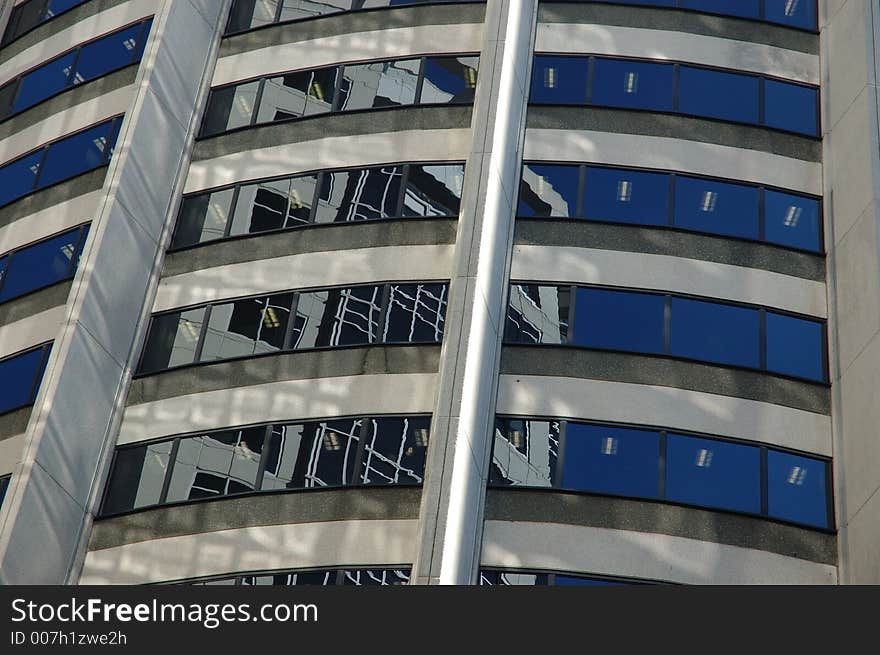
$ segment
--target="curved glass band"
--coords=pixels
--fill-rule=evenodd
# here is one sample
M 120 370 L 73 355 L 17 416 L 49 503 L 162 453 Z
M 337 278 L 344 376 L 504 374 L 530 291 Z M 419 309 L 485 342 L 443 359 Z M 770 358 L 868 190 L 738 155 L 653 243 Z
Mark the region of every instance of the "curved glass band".
M 529 102 L 533 104 L 547 104 L 606 107 L 664 112 L 760 126 L 813 137 L 819 137 L 819 92 L 817 87 L 762 76 L 680 63 L 581 55 L 535 54 Z
M 13 7 L 7 27 L 0 42 L 0 48 L 39 26 L 84 3 L 89 0 L 27 0 Z
M 662 500 L 756 515 L 822 529 L 833 528 L 833 507 L 830 479 L 830 461 L 781 450 L 760 444 L 739 442 L 719 437 L 685 434 L 672 430 L 550 419 L 511 418 L 497 417 L 493 442 L 493 454 L 489 485 L 553 488 L 602 494 Z

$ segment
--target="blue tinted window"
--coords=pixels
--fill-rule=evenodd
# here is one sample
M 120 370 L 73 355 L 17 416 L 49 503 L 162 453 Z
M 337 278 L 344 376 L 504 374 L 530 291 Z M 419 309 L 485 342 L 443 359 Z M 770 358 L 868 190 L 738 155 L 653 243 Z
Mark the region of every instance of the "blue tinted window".
M 760 17 L 760 0 L 681 0 L 681 6 L 685 8 L 712 13 L 716 13 L 724 15 L 758 18 Z
M 667 436 L 666 465 L 666 498 L 674 501 L 755 513 L 759 513 L 761 509 L 760 476 L 760 449 L 755 447 L 672 434 Z
M 663 225 L 668 224 L 668 198 L 669 176 L 665 174 L 649 173 L 620 169 L 588 168 L 587 172 L 584 203 L 584 214 L 587 218 L 599 220 L 642 224 Z
M 568 340 L 569 315 L 570 311 L 570 287 L 527 285 L 510 285 L 509 305 L 505 331 L 505 341 L 515 343 L 532 343 L 565 344 Z
M 39 181 L 39 186 L 42 188 L 80 174 L 103 165 L 108 158 L 114 144 L 115 135 L 111 135 L 112 122 L 107 122 L 52 144 L 47 155 Z
M 764 194 L 764 205 L 765 239 L 770 242 L 817 252 L 821 250 L 821 229 L 819 215 L 820 211 L 818 200 L 774 191 L 766 190 Z
M 138 24 L 82 47 L 77 63 L 74 83 L 80 83 L 100 76 L 130 63 L 140 47 L 138 41 L 142 26 Z
M 759 215 L 758 188 L 677 175 L 675 183 L 675 201 L 674 224 L 679 227 L 698 231 L 757 239 L 759 236 Z
M 773 517 L 821 527 L 828 527 L 827 486 L 826 476 L 827 466 L 822 461 L 781 452 L 768 450 L 768 514 Z
M 72 272 L 80 233 L 78 229 L 14 252 L 10 267 L 0 288 L 0 303 L 67 278 Z
M 759 119 L 758 89 L 760 81 L 758 77 L 728 73 L 712 70 L 681 66 L 679 84 L 679 111 L 689 114 L 753 123 L 757 123 Z
M 818 126 L 817 113 L 818 109 L 817 90 L 809 87 L 771 80 L 764 80 L 764 123 L 768 126 L 814 136 L 818 135 Z
M 477 79 L 478 57 L 433 57 L 426 60 L 424 70 L 424 77 L 420 100 L 423 103 L 450 103 L 473 102 Z
M 25 195 L 33 190 L 44 152 L 42 149 L 18 159 L 0 169 L 0 205 L 3 205 Z
M 37 375 L 41 372 L 40 368 L 43 357 L 43 347 L 0 361 L 0 413 L 28 405 L 34 400 L 34 382 Z
M 664 333 L 664 296 L 584 288 L 577 288 L 576 297 L 573 345 L 651 353 L 663 353 Z
M 775 372 L 819 381 L 824 380 L 824 327 L 821 323 L 778 314 L 771 312 L 766 313 L 767 347 L 767 370 Z
M 526 165 L 523 169 L 517 215 L 528 217 L 538 216 L 563 217 L 571 217 L 576 216 L 579 175 L 579 166 L 547 165 Z
M 764 0 L 765 6 L 765 20 L 804 29 L 815 29 L 817 24 L 816 15 L 816 0 Z
M 46 10 L 45 14 L 47 20 L 74 7 L 84 2 L 86 0 L 49 0 L 46 6 Z
M 706 361 L 752 367 L 759 367 L 759 312 L 754 309 L 681 298 L 673 298 L 671 314 L 671 354 Z
M 62 90 L 66 87 L 76 53 L 72 52 L 66 55 L 48 63 L 21 78 L 19 93 L 13 106 L 13 112 L 17 112 L 34 105 Z
M 588 62 L 587 58 L 551 56 L 536 56 L 533 64 L 532 75 L 530 102 L 537 103 L 582 104 L 586 101 L 586 96 L 588 72 Z
M 567 427 L 564 466 L 561 483 L 564 488 L 623 495 L 647 497 L 656 497 L 658 489 L 659 451 L 659 433 L 649 431 L 570 423 Z
M 673 107 L 673 65 L 663 64 L 596 58 L 592 88 L 592 103 L 598 105 L 671 111 Z

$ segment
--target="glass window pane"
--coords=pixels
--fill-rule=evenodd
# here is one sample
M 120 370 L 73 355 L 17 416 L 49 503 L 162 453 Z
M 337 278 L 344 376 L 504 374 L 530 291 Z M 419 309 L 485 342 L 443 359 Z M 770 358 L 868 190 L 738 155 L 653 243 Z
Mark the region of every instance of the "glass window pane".
M 523 166 L 517 215 L 527 217 L 541 216 L 546 217 L 574 217 L 577 213 L 578 190 L 580 170 L 578 166 L 550 165 L 538 165 L 532 164 Z
M 767 126 L 774 127 L 812 136 L 818 136 L 818 94 L 815 88 L 767 79 L 764 84 L 764 122 Z
M 202 307 L 189 310 L 159 315 L 153 317 L 140 368 L 140 373 L 149 373 L 175 366 L 193 363 L 206 308 Z
M 382 336 L 383 343 L 434 343 L 442 340 L 447 299 L 447 286 L 442 284 L 427 284 L 391 285 L 388 312 Z
M 278 121 L 310 115 L 327 113 L 331 110 L 336 76 L 336 67 L 291 73 L 266 80 L 258 110 L 256 123 L 264 123 Z
M 715 13 L 723 15 L 736 16 L 751 18 L 760 18 L 760 0 L 682 0 L 681 7 L 711 13 Z
M 341 222 L 388 218 L 397 216 L 403 170 L 401 166 L 387 166 L 379 168 L 348 171 L 327 172 L 322 174 L 315 218 L 316 223 Z
M 571 342 L 575 345 L 596 348 L 652 353 L 662 353 L 664 349 L 664 297 L 659 295 L 614 291 L 601 289 L 579 288 L 576 295 L 576 313 L 574 337 Z
M 675 194 L 674 225 L 685 229 L 755 239 L 759 238 L 759 192 L 756 187 L 718 182 L 709 180 L 684 176 L 675 176 Z
M 457 217 L 459 213 L 464 171 L 464 166 L 460 164 L 450 165 L 410 165 L 408 174 L 403 207 L 403 216 L 448 216 Z
M 299 295 L 293 341 L 294 347 L 298 349 L 313 347 L 332 346 L 359 345 L 375 342 L 378 334 L 378 321 L 380 316 L 382 287 L 360 287 L 352 289 L 334 289 L 329 291 L 305 293 Z
M 560 421 L 509 419 L 496 419 L 493 441 L 493 456 L 490 471 L 490 484 L 516 486 L 549 487 L 556 485 L 556 464 L 558 456 L 560 433 Z
M 279 18 L 280 22 L 309 18 L 334 12 L 352 10 L 353 4 L 359 0 L 284 0 L 282 7 L 281 14 Z
M 658 225 L 668 225 L 669 174 L 647 173 L 621 169 L 591 168 L 587 168 L 584 204 L 584 214 L 586 218 L 605 221 Z
M 76 57 L 76 53 L 72 52 L 45 64 L 22 77 L 17 97 L 13 107 L 13 112 L 19 112 L 40 102 L 61 91 L 66 87 L 73 63 Z
M 115 456 L 114 465 L 102 511 L 105 515 L 158 504 L 169 462 L 173 439 L 145 446 L 117 449 Z
M 274 23 L 279 0 L 235 0 L 232 7 L 226 33 L 232 33 L 246 30 Z
M 558 586 L 617 586 L 631 584 L 623 581 L 607 580 L 601 579 L 561 575 L 557 575 L 554 583 Z
M 0 360 L 0 413 L 8 411 L 31 404 L 35 398 L 34 385 L 35 378 L 41 374 L 40 368 L 43 360 L 43 348 L 38 348 L 30 351 Z
M 759 81 L 759 77 L 684 66 L 680 66 L 679 89 L 679 103 L 678 110 L 683 113 L 756 124 L 759 119 Z
M 300 349 L 331 345 L 332 332 L 334 324 L 334 319 L 332 306 L 328 304 L 330 292 L 324 291 L 298 294 L 296 310 L 293 328 L 293 348 Z
M 828 527 L 827 480 L 826 481 L 827 466 L 825 462 L 818 460 L 772 450 L 768 450 L 768 514 L 772 517 L 820 527 Z
M 224 237 L 224 235 L 232 204 L 234 189 L 230 188 L 218 191 L 201 194 L 184 198 L 180 210 L 177 226 L 171 247 L 180 248 Z
M 420 100 L 420 104 L 433 103 L 473 103 L 477 80 L 479 57 L 428 57 L 425 63 L 425 73 Z
M 101 76 L 109 72 L 125 66 L 131 63 L 139 48 L 138 40 L 142 26 L 138 24 L 82 47 L 76 66 L 76 70 L 73 83 L 78 84 Z
M 365 442 L 363 468 L 358 475 L 359 482 L 369 485 L 407 484 L 419 484 L 423 482 L 430 421 L 429 417 L 404 417 L 368 419 L 368 435 Z
M 35 27 L 45 20 L 42 4 L 39 0 L 32 0 L 18 5 L 13 8 L 3 42 L 6 43 Z M 78 0 L 78 2 L 83 2 L 86 0 Z
M 240 187 L 230 230 L 230 235 L 248 234 L 280 229 L 287 225 L 287 217 L 291 209 L 290 186 L 290 178 L 278 180 L 261 182 Z
M 570 306 L 570 287 L 527 285 L 511 285 L 505 332 L 505 342 L 513 343 L 565 344 L 568 340 L 569 310 Z
M 13 105 L 17 88 L 17 81 L 13 79 L 13 81 L 1 86 L 0 87 L 0 122 L 13 113 Z
M 397 570 L 347 570 L 343 572 L 342 585 L 367 586 L 390 586 L 407 585 L 409 581 L 409 577 L 408 572 Z
M 420 59 L 408 60 L 377 62 L 366 64 L 345 66 L 340 87 L 341 98 L 338 105 L 340 111 L 414 104 L 420 65 Z
M 107 122 L 100 125 L 51 144 L 38 182 L 40 189 L 101 166 L 106 162 L 114 147 L 115 134 L 111 134 L 112 122 Z
M 40 167 L 44 152 L 43 149 L 20 158 L 0 168 L 0 206 L 9 203 L 33 191 L 35 185 L 36 177 Z
M 497 586 L 544 586 L 548 585 L 548 574 L 523 573 L 511 571 L 484 571 L 480 571 L 480 585 Z
M 764 191 L 765 239 L 772 243 L 819 252 L 821 251 L 820 205 L 818 200 L 769 190 Z
M 274 296 L 244 300 L 213 306 L 211 312 L 200 361 L 208 361 L 277 351 L 282 348 L 293 294 L 281 294 Z
M 11 259 L 9 269 L 5 275 L 5 281 L 0 289 L 0 303 L 50 285 L 69 277 L 73 269 L 73 260 L 76 254 L 76 248 L 80 238 L 80 230 L 76 229 L 53 238 L 16 251 Z
M 671 315 L 671 354 L 704 361 L 758 368 L 759 364 L 759 312 L 755 309 L 702 301 L 673 297 Z
M 49 0 L 46 5 L 45 16 L 46 20 L 50 19 L 86 1 L 87 0 Z
M 212 90 L 207 105 L 202 130 L 202 136 L 206 136 L 245 126 L 250 125 L 259 87 L 259 80 Z
M 295 489 L 346 485 L 352 483 L 354 462 L 357 453 L 361 423 L 360 419 L 347 419 L 320 423 L 280 426 L 274 426 L 267 458 L 268 462 L 264 483 L 265 489 Z
M 765 20 L 804 29 L 816 29 L 817 24 L 815 0 L 765 0 Z
M 538 55 L 534 59 L 532 73 L 530 96 L 529 101 L 533 103 L 546 103 L 575 105 L 586 103 L 588 72 L 588 59 L 583 57 L 544 56 Z
M 817 381 L 824 381 L 824 327 L 822 323 L 769 312 L 766 312 L 767 345 L 767 369 L 770 371 Z
M 286 586 L 335 586 L 338 572 L 334 570 L 329 571 L 312 571 L 271 575 L 257 576 L 244 576 L 242 579 L 242 586 L 259 585 Z
M 11 480 L 11 475 L 0 478 L 0 508 L 1 508 Z
M 611 494 L 652 498 L 657 496 L 659 475 L 660 435 L 656 432 L 604 426 L 568 423 L 566 427 L 565 447 L 562 478 L 562 488 Z
M 167 498 L 169 502 L 229 495 L 251 491 L 255 488 L 256 478 L 262 451 L 265 428 L 257 427 L 238 430 L 230 430 L 181 439 L 171 476 Z
M 650 109 L 660 111 L 671 111 L 673 107 L 673 65 L 596 58 L 594 64 L 594 78 L 592 92 L 592 104 L 617 107 Z
M 756 447 L 673 434 L 668 434 L 667 439 L 666 468 L 666 498 L 673 501 L 746 512 L 759 513 L 761 509 L 760 450 Z

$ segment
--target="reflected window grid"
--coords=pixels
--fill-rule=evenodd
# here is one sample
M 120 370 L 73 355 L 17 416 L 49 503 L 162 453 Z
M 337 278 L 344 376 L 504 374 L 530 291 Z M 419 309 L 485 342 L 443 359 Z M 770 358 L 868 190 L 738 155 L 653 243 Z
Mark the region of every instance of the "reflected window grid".
M 297 570 L 251 574 L 221 577 L 204 580 L 184 580 L 165 584 L 185 584 L 193 586 L 337 586 L 345 585 L 360 586 L 387 586 L 408 585 L 411 571 L 408 567 L 394 568 L 353 569 L 349 568 L 335 569 Z

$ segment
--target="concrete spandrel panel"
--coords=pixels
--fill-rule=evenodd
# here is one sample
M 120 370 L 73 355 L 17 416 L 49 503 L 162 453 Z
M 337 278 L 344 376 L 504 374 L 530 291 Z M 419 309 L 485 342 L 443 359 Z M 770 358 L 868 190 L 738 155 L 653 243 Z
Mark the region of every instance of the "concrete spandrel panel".
M 872 71 L 869 67 L 870 55 L 868 50 L 870 34 L 864 27 L 870 20 L 870 3 L 851 1 L 842 5 L 822 34 L 826 53 L 827 79 L 823 91 L 828 111 L 823 120 L 824 130 L 833 130 L 836 124 L 867 85 L 873 82 Z
M 842 583 L 847 584 L 880 585 L 880 490 L 878 490 L 861 508 L 848 525 L 841 532 L 841 543 L 843 548 Z

